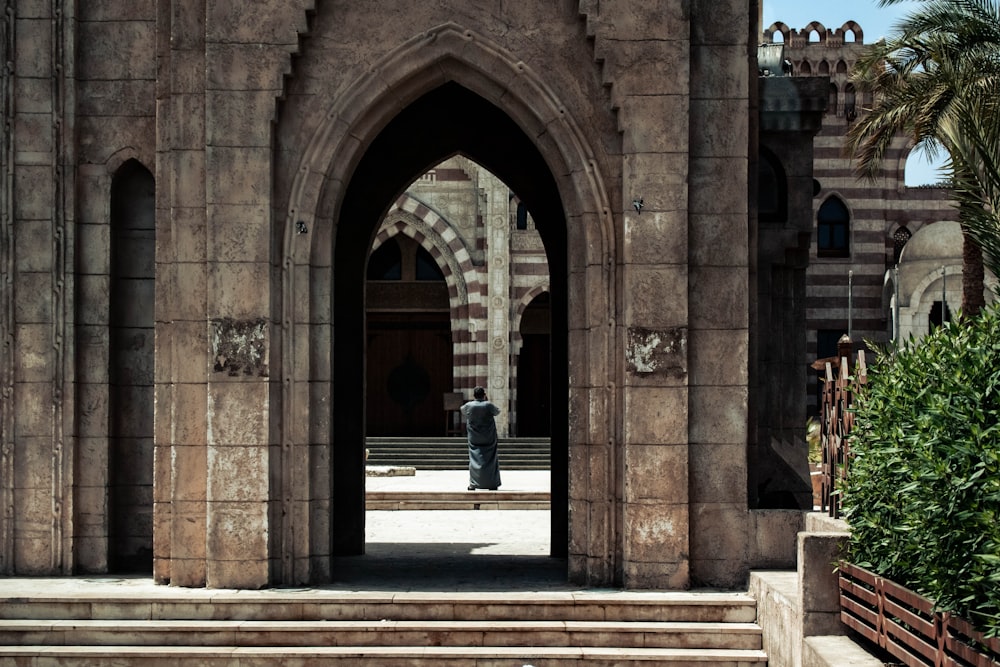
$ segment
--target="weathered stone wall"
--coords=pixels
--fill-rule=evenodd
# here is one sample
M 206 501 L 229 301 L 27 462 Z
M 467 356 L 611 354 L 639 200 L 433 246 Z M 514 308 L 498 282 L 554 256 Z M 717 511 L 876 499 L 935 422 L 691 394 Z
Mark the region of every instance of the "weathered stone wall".
M 552 491 L 564 508 L 568 575 L 580 583 L 681 589 L 694 583 L 732 585 L 745 579 L 748 535 L 746 504 L 748 43 L 748 6 L 732 0 L 712 4 L 635 2 L 487 3 L 380 0 L 363 3 L 161 1 L 83 3 L 80 15 L 16 15 L 14 63 L 21 96 L 39 115 L 15 118 L 14 228 L 22 245 L 5 302 L 12 305 L 15 350 L 3 358 L 16 410 L 3 413 L 4 460 L 16 473 L 4 482 L 4 570 L 24 574 L 106 568 L 107 406 L 108 191 L 113 173 L 130 158 L 144 164 L 156 178 L 154 577 L 175 585 L 241 587 L 328 580 L 333 552 L 363 542 L 363 488 L 357 419 L 343 401 L 364 389 L 346 358 L 334 356 L 354 310 L 341 245 L 374 238 L 378 228 L 341 213 L 369 210 L 358 203 L 364 192 L 386 193 L 355 178 L 367 155 L 390 153 L 380 141 L 386 128 L 425 94 L 450 82 L 472 92 L 513 122 L 541 159 L 526 165 L 546 183 L 514 188 L 530 199 L 553 188 L 536 220 L 545 230 L 558 300 L 553 328 L 564 332 L 565 382 L 554 391 L 565 403 Z M 518 176 L 509 146 L 491 148 L 503 177 Z M 484 147 L 489 136 L 458 136 L 450 138 Z M 638 364 L 642 347 L 663 364 Z M 370 207 L 387 210 L 403 188 Z M 400 161 L 421 159 L 401 149 Z

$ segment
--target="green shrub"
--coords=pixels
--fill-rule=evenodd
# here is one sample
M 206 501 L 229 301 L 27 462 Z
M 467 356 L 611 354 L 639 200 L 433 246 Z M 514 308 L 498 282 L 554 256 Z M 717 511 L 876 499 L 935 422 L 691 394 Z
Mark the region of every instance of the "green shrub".
M 945 325 L 919 341 L 909 341 L 898 349 L 879 352 L 876 364 L 869 366 L 868 383 L 855 397 L 856 421 L 852 439 L 853 457 L 843 493 L 844 513 L 851 527 L 849 560 L 935 600 L 939 609 L 956 612 L 991 634 L 1000 634 L 1000 309 L 994 304 L 973 320 Z

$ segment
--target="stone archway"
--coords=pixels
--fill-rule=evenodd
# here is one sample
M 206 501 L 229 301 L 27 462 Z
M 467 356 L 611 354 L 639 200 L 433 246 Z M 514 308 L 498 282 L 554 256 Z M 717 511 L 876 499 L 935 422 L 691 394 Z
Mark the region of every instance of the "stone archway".
M 437 28 L 433 40 L 409 43 L 388 57 L 382 81 L 363 81 L 337 101 L 306 154 L 294 183 L 285 232 L 284 309 L 283 325 L 284 411 L 289 420 L 325 403 L 332 406 L 330 424 L 332 526 L 325 527 L 312 520 L 302 528 L 316 537 L 327 531 L 332 553 L 358 553 L 363 547 L 363 430 L 360 419 L 364 366 L 353 352 L 363 333 L 354 314 L 363 309 L 363 256 L 370 246 L 377 222 L 410 180 L 435 161 L 462 151 L 510 184 L 531 209 L 549 253 L 555 296 L 553 331 L 563 332 L 552 376 L 569 378 L 569 383 L 553 389 L 563 407 L 571 403 L 577 381 L 576 400 L 610 402 L 611 378 L 592 388 L 592 378 L 570 374 L 566 351 L 570 337 L 581 358 L 593 357 L 599 368 L 614 372 L 608 357 L 614 339 L 591 330 L 586 321 L 613 321 L 614 276 L 603 269 L 613 262 L 615 240 L 610 228 L 611 210 L 582 136 L 567 113 L 529 70 L 454 25 Z M 553 460 L 561 461 L 552 481 L 554 554 L 570 556 L 570 569 L 580 581 L 597 584 L 612 582 L 621 551 L 620 536 L 614 528 L 615 474 L 606 475 L 603 485 L 593 486 L 583 477 L 570 494 L 569 449 L 579 446 L 578 461 L 600 455 L 602 469 L 613 470 L 613 410 L 604 411 L 606 422 L 573 421 L 565 409 L 553 431 Z M 308 270 L 310 285 L 325 279 L 333 282 L 332 353 L 305 348 L 306 355 L 329 363 L 329 390 L 296 373 L 295 357 L 304 353 L 301 336 L 309 336 L 294 309 L 298 265 Z M 515 71 L 519 77 L 502 89 L 465 60 L 496 60 L 495 70 Z M 440 109 L 462 109 L 504 130 L 485 136 L 459 117 L 433 118 Z M 293 432 L 284 434 L 282 469 L 296 466 L 309 453 Z M 600 527 L 585 521 L 569 525 L 570 505 L 577 504 L 576 516 L 588 517 L 596 506 L 607 519 Z M 603 286 L 580 298 L 573 318 L 567 309 L 572 292 L 586 286 Z M 395 97 L 384 95 L 386 72 L 393 72 Z M 281 560 L 294 561 L 296 545 L 287 541 Z M 514 170 L 509 155 L 529 156 L 530 169 L 520 162 Z M 398 97 L 405 93 L 415 99 L 400 113 Z M 295 532 L 291 519 L 282 519 L 281 534 Z M 315 575 L 325 567 L 310 553 Z M 316 233 L 298 234 L 299 223 Z M 433 124 L 438 134 L 426 131 Z

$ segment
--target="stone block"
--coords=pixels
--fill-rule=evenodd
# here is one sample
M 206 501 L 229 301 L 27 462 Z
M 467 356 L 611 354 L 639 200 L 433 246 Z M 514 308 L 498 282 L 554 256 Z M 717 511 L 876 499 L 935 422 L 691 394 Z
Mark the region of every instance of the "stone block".
M 207 448 L 207 497 L 210 502 L 226 501 L 231 502 L 267 501 L 269 476 L 268 464 L 269 458 L 267 448 L 254 446 L 228 446 L 211 446 Z
M 257 572 L 256 563 L 267 562 L 268 525 L 266 511 L 266 503 L 260 502 L 211 502 L 208 507 L 207 558 L 210 569 L 215 564 L 222 562 L 242 562 L 249 572 Z M 213 587 L 258 588 L 267 583 L 266 577 L 258 582 L 255 575 L 247 581 L 241 578 L 237 581 L 219 580 L 209 582 Z
M 251 44 L 284 45 L 284 51 L 297 46 L 298 33 L 295 27 L 300 26 L 304 29 L 305 16 L 297 4 L 281 2 L 258 2 L 251 4 L 239 2 L 214 2 L 206 5 L 205 28 L 206 39 L 213 42 L 243 42 Z
M 170 312 L 174 319 L 189 320 L 195 320 L 204 314 L 208 296 L 208 270 L 205 263 L 177 263 L 171 279 L 160 287 L 161 293 L 167 292 L 170 305 Z
M 17 101 L 17 110 L 24 113 L 52 113 L 51 80 L 48 78 L 31 78 L 24 76 L 17 76 L 14 82 L 14 97 Z
M 208 420 L 209 446 L 237 445 L 242 446 L 265 446 L 268 442 L 268 401 L 270 388 L 266 381 L 247 381 L 245 382 L 214 382 L 209 386 L 208 401 Z
M 247 206 L 266 207 L 271 189 L 270 160 L 270 149 L 266 147 L 247 146 L 243 147 L 227 147 L 209 146 L 206 150 L 206 178 L 204 184 L 207 202 L 216 205 L 226 204 Z M 270 223 L 269 218 L 259 222 Z
M 17 276 L 18 289 L 14 296 L 14 321 L 33 324 L 46 322 L 52 320 L 53 288 L 53 276 L 48 273 L 31 273 L 23 272 Z
M 828 618 L 809 619 L 812 614 L 839 614 L 840 609 L 838 575 L 836 565 L 842 555 L 850 534 L 838 532 L 814 533 L 802 532 L 798 534 L 797 550 L 798 570 L 803 612 L 813 629 L 805 636 L 842 634 L 847 631 L 837 616 L 832 623 L 827 624 Z
M 630 326 L 651 329 L 665 329 L 689 326 L 688 304 L 688 268 L 685 264 L 675 265 L 645 266 L 626 266 L 624 272 L 624 292 L 627 296 L 625 306 L 625 322 Z
M 633 2 L 628 0 L 603 0 L 600 4 L 600 13 L 615 19 L 602 26 L 608 37 L 623 40 L 661 40 L 668 36 L 686 36 L 688 27 L 689 13 L 688 5 L 684 3 L 675 3 L 659 6 Z
M 288 51 L 278 48 L 265 48 L 252 44 L 224 43 L 214 42 L 206 45 L 205 55 L 207 80 L 206 85 L 207 90 L 239 90 L 270 91 L 276 96 L 282 89 L 282 76 L 287 70 L 289 59 Z
M 206 99 L 203 91 L 194 91 L 172 95 L 168 103 L 170 113 L 168 118 L 162 120 L 170 129 L 173 150 L 185 149 L 195 151 L 203 150 L 206 145 Z
M 685 39 L 670 40 L 661 38 L 656 41 L 624 41 L 618 42 L 613 52 L 608 55 L 610 71 L 614 73 L 615 88 L 624 95 L 634 94 L 651 95 L 688 95 L 690 81 L 689 56 L 689 42 Z M 651 118 L 646 122 L 659 122 L 659 119 Z
M 748 206 L 747 193 L 747 163 L 745 159 L 722 157 L 700 157 L 690 159 L 688 185 L 690 213 L 708 215 L 717 214 L 732 214 L 741 215 L 746 218 Z
M 725 559 L 735 564 L 745 564 L 747 556 L 749 519 L 745 501 L 728 503 L 692 503 L 690 521 L 691 525 L 690 550 L 692 560 L 714 560 L 725 554 Z M 741 486 L 740 482 L 734 480 L 734 486 Z
M 16 270 L 20 273 L 44 273 L 52 271 L 53 261 L 52 226 L 50 221 L 44 218 L 36 219 L 23 219 L 15 221 L 14 232 L 14 263 Z
M 101 21 L 132 21 L 139 20 L 156 21 L 155 0 L 103 0 L 100 2 L 86 3 L 78 8 L 78 20 L 82 22 Z
M 690 292 L 690 329 L 745 329 L 749 326 L 747 305 L 749 302 L 747 269 L 742 267 L 718 267 L 694 266 L 689 268 Z
M 688 332 L 688 383 L 693 386 L 743 386 L 748 382 L 746 365 L 734 361 L 748 358 L 748 331 L 740 329 L 731 329 L 713 330 L 697 329 Z
M 78 23 L 80 33 L 78 38 L 88 44 L 88 48 L 77 49 L 77 75 L 83 79 L 97 79 L 106 80 L 137 79 L 156 80 L 156 61 L 151 46 L 156 44 L 156 21 L 117 21 Z
M 688 440 L 688 389 L 681 387 L 627 387 L 624 393 L 624 441 L 626 445 L 637 444 L 686 444 Z
M 689 159 L 686 152 L 673 153 L 626 154 L 623 161 L 624 171 L 622 176 L 623 186 L 623 209 L 632 210 L 631 202 L 635 199 L 643 199 L 643 212 L 664 211 L 689 211 Z
M 165 368 L 166 378 L 158 378 L 158 381 L 168 381 L 178 383 L 199 383 L 206 382 L 208 378 L 208 371 L 213 361 L 207 353 L 209 346 L 205 321 L 175 320 L 168 325 L 160 324 L 157 333 L 158 343 L 156 352 L 159 366 L 162 359 L 159 341 L 163 340 L 165 346 L 169 341 L 169 366 Z
M 213 204 L 208 207 L 208 244 L 207 253 L 211 260 L 225 262 L 267 262 L 270 257 L 271 228 L 269 215 L 264 207 L 255 205 L 219 205 Z
M 750 22 L 749 13 L 749 3 L 737 3 L 727 2 L 708 5 L 695 3 L 691 6 L 690 19 L 692 45 L 711 44 L 727 44 L 741 46 L 745 55 Z
M 225 90 L 223 91 L 207 91 L 205 99 L 205 140 L 208 146 L 249 147 L 271 147 L 273 124 L 276 114 L 275 90 Z
M 202 446 L 207 444 L 208 423 L 207 418 L 208 405 L 207 390 L 207 385 L 200 383 L 177 383 L 172 386 L 171 409 L 169 415 L 157 416 L 168 424 L 172 418 L 169 431 L 170 439 L 166 441 L 185 446 Z
M 626 333 L 626 386 L 687 386 L 688 342 L 688 331 L 686 327 L 675 327 L 655 329 L 640 327 L 629 327 Z
M 171 180 L 169 188 L 170 198 L 171 209 L 187 207 L 198 210 L 202 215 L 206 204 L 206 156 L 203 150 L 173 150 L 170 155 L 169 174 Z
M 14 408 L 16 419 L 14 426 L 15 437 L 26 446 L 37 437 L 42 438 L 39 442 L 44 443 L 47 438 L 51 438 L 53 412 L 52 399 L 52 386 L 46 382 L 24 382 L 17 384 L 17 389 L 14 394 Z M 34 450 L 34 445 L 29 448 Z
M 14 132 L 12 138 L 13 148 L 16 153 L 49 153 L 53 152 L 54 134 L 52 115 L 43 113 L 28 113 L 22 112 L 17 114 L 17 132 Z
M 175 445 L 170 449 L 171 455 L 170 479 L 172 480 L 171 501 L 204 502 L 208 497 L 207 485 L 208 475 L 208 447 L 192 445 Z
M 714 120 L 701 123 L 692 128 L 690 150 L 692 157 L 734 157 L 746 160 L 749 152 L 748 135 L 749 119 L 747 99 L 732 99 L 727 97 L 723 99 L 692 99 L 690 103 L 692 119 L 713 119 L 726 118 L 725 125 Z
M 627 211 L 624 216 L 624 242 L 622 250 L 626 262 L 630 264 L 679 265 L 686 263 L 688 254 L 688 223 L 686 211 L 668 211 L 662 212 L 643 209 L 641 213 Z
M 15 339 L 13 344 L 16 362 L 13 370 L 17 383 L 43 383 L 51 379 L 50 365 L 53 359 L 53 340 L 52 327 L 43 322 L 36 324 L 15 324 L 14 335 Z M 18 415 L 19 421 L 22 415 Z
M 690 221 L 689 230 L 688 256 L 691 266 L 723 266 L 744 267 L 748 266 L 748 243 L 749 231 L 745 214 L 692 214 L 688 216 Z
M 645 95 L 628 97 L 622 101 L 622 108 L 619 113 L 625 121 L 622 133 L 623 150 L 626 155 L 640 153 L 682 153 L 687 150 L 689 142 L 688 132 L 689 114 L 689 98 L 684 94 L 673 94 L 669 95 Z
M 651 445 L 633 444 L 625 446 L 625 502 L 661 501 L 667 503 L 686 503 L 688 484 L 688 447 L 684 445 Z M 606 488 L 609 480 L 599 480 L 604 482 Z
M 27 18 L 32 14 L 18 11 L 18 17 L 15 22 L 14 29 L 17 38 L 14 42 L 14 60 L 17 64 L 17 74 L 19 78 L 35 78 L 48 80 L 52 73 L 52 27 L 51 20 L 44 16 Z
M 688 454 L 690 461 L 690 502 L 695 503 L 735 503 L 746 500 L 747 458 L 745 445 L 735 444 L 717 444 L 691 443 Z
M 157 255 L 162 261 L 171 262 L 176 262 L 180 264 L 205 262 L 207 255 L 207 243 L 208 239 L 206 213 L 205 208 L 185 207 L 176 207 L 171 209 L 171 244 L 165 247 L 159 244 L 160 240 L 158 233 L 158 250 Z
M 623 555 L 626 562 L 641 563 L 673 563 L 686 562 L 689 557 L 689 521 L 687 504 L 645 503 L 627 503 L 624 508 L 624 520 L 623 533 L 625 540 Z
M 870 654 L 849 638 L 845 636 L 808 636 L 803 640 L 801 667 L 882 667 L 886 664 L 880 659 Z
M 715 99 L 730 99 L 741 104 L 741 111 L 738 115 L 726 116 L 728 122 L 737 118 L 747 119 L 750 78 L 745 44 L 728 44 L 711 43 L 691 45 L 691 75 L 692 83 L 691 94 L 692 100 Z M 692 123 L 702 128 L 710 124 L 721 127 L 716 121 L 717 116 L 702 116 L 692 113 Z M 745 148 L 748 141 L 747 128 L 743 127 L 740 132 L 733 131 L 734 139 L 742 141 Z
M 79 422 L 79 435 L 87 437 L 107 437 L 110 420 L 109 415 L 109 395 L 108 388 L 104 385 L 89 385 L 86 389 L 81 391 L 79 397 L 80 401 L 78 414 Z
M 81 325 L 100 326 L 107 326 L 109 322 L 111 303 L 111 280 L 109 275 L 104 274 L 96 275 L 77 275 L 76 280 L 78 292 L 80 296 L 78 300 L 77 320 Z M 145 293 L 140 298 L 146 299 L 148 303 L 152 304 L 152 283 L 146 286 Z M 119 282 L 116 288 L 142 290 L 140 286 L 129 283 Z M 135 303 L 126 301 L 133 295 L 126 294 L 120 294 L 122 302 Z M 123 308 L 119 314 L 123 317 L 131 313 L 131 309 Z
M 216 318 L 232 319 L 236 321 L 255 321 L 263 314 L 270 312 L 270 265 L 265 262 L 235 262 L 223 263 L 219 262 L 210 264 L 208 279 L 208 307 Z
M 673 562 L 637 562 L 625 561 L 623 568 L 623 584 L 626 589 L 647 590 L 663 589 L 668 590 L 683 590 L 691 586 L 690 567 L 687 559 Z
M 98 223 L 100 224 L 78 224 L 76 228 L 77 240 L 77 259 L 78 275 L 85 274 L 110 274 L 110 228 L 108 224 Z
M 749 559 L 751 568 L 782 568 L 791 569 L 796 567 L 797 537 L 803 526 L 803 512 L 796 510 L 765 510 L 758 509 L 750 511 L 750 552 Z
M 206 551 L 206 528 L 207 522 L 205 501 L 182 501 L 174 499 L 171 504 L 170 556 L 173 561 L 198 560 L 204 560 Z M 203 585 L 203 583 L 185 584 L 172 579 L 172 583 L 179 585 Z
M 747 427 L 746 422 L 748 391 L 745 386 L 692 386 L 689 390 L 689 439 L 691 443 L 714 444 L 745 444 L 747 435 Z
M 116 80 L 92 80 L 79 82 L 78 111 L 79 115 L 107 117 L 138 117 L 142 116 L 151 117 L 155 116 L 155 79 L 129 80 Z

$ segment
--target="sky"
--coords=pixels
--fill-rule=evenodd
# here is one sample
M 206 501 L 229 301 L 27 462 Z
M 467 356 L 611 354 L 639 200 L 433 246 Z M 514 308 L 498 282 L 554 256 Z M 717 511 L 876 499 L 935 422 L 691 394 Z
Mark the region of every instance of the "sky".
M 779 20 L 793 29 L 801 29 L 813 21 L 817 21 L 830 30 L 838 28 L 851 19 L 863 29 L 865 43 L 870 44 L 892 33 L 894 24 L 918 7 L 919 3 L 910 1 L 883 8 L 879 8 L 877 0 L 763 0 L 763 29 Z M 905 183 L 910 186 L 936 182 L 940 180 L 936 165 L 930 164 L 920 153 L 913 153 L 908 160 Z

